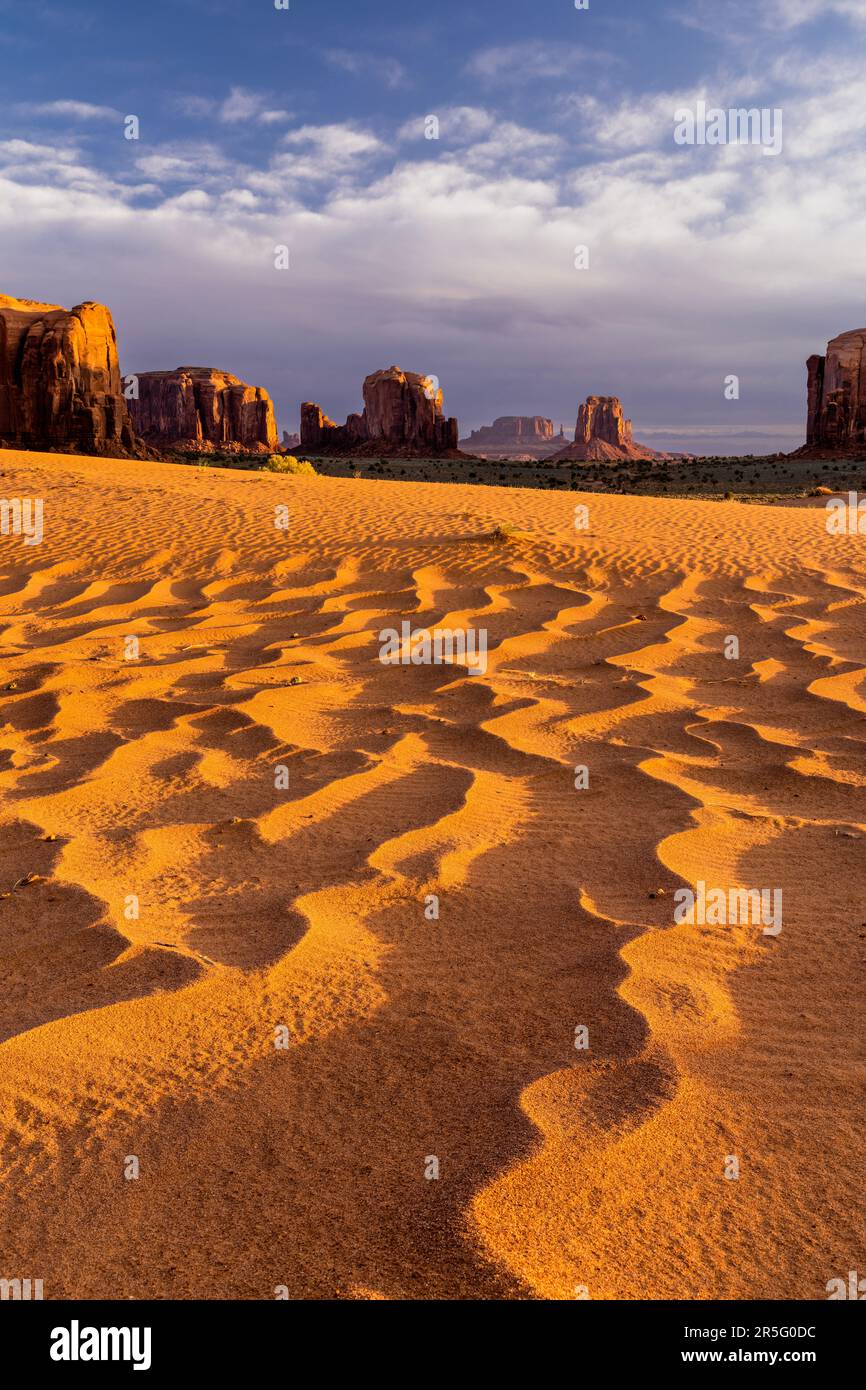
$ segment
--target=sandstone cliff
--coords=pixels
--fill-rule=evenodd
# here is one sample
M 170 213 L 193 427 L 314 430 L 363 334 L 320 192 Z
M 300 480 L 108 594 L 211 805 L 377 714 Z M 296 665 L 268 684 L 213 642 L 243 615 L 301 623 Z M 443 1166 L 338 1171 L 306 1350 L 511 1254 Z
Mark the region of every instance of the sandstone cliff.
M 796 452 L 817 457 L 856 453 L 866 455 L 866 329 L 846 331 L 829 342 L 826 355 L 812 355 L 807 361 L 807 441 L 805 449 Z
M 124 398 L 118 359 L 115 328 L 108 308 L 88 301 L 68 311 L 59 306 L 0 295 L 0 439 L 12 445 L 121 456 L 138 450 Z
M 217 449 L 269 453 L 276 452 L 278 437 L 272 401 L 265 389 L 248 385 L 233 375 L 210 368 L 181 367 L 173 371 L 144 372 L 138 375 L 138 398 L 130 401 L 131 419 L 140 438 L 156 445 L 208 452 Z
M 431 378 L 392 367 L 367 376 L 363 385 L 364 410 L 362 414 L 352 414 L 341 427 L 327 417 L 318 405 L 308 401 L 301 405 L 301 449 L 307 453 L 415 456 L 446 454 L 457 450 L 458 440 L 457 420 L 443 417 L 443 393 Z
M 575 442 L 552 456 L 550 462 L 587 461 L 609 461 L 639 459 L 664 459 L 670 457 L 634 441 L 631 421 L 624 418 L 620 400 L 616 397 L 589 396 L 579 408 L 575 431 Z

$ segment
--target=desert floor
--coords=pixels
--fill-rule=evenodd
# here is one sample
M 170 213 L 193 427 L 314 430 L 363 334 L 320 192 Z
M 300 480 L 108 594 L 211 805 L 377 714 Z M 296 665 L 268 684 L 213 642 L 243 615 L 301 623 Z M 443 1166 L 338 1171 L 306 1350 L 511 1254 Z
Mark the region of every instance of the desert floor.
M 472 1298 L 815 1298 L 863 1261 L 864 968 L 866 964 L 866 579 L 862 539 L 828 537 L 820 508 L 271 475 L 0 452 L 0 497 L 44 497 L 45 540 L 0 536 L 0 1276 L 43 1278 L 46 1297 L 274 1298 Z M 462 667 L 382 665 L 378 633 L 408 617 L 416 627 L 487 628 L 491 648 L 487 673 L 469 677 Z M 782 888 L 784 929 L 674 924 L 673 892 L 694 883 Z M 524 533 L 497 545 L 487 537 L 502 522 Z M 573 526 L 580 501 L 591 507 L 588 532 Z M 739 637 L 740 659 L 725 659 L 726 636 Z M 589 788 L 575 789 L 575 766 L 589 768 Z M 438 921 L 424 915 L 429 894 L 440 898 Z

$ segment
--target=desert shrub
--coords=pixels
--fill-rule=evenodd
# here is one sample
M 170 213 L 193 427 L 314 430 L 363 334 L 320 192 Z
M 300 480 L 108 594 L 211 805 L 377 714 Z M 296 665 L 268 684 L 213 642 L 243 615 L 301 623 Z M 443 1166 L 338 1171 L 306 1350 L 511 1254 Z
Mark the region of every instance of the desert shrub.
M 263 465 L 264 470 L 276 473 L 300 476 L 305 475 L 317 476 L 314 468 L 308 460 L 289 455 L 280 455 L 270 455 Z
M 495 543 L 502 543 L 512 539 L 518 538 L 524 534 L 520 530 L 510 523 L 499 523 L 494 527 L 493 531 L 489 533 L 485 539 Z

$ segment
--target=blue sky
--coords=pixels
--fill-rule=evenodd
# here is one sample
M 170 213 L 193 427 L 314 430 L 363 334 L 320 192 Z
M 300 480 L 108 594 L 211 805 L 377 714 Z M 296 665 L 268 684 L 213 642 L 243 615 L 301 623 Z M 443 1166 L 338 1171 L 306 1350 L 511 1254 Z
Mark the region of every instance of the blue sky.
M 359 407 L 362 377 L 390 363 L 437 375 L 462 434 L 500 414 L 545 414 L 572 427 L 579 402 L 589 393 L 619 394 L 639 436 L 661 447 L 760 452 L 801 442 L 805 409 L 805 358 L 838 332 L 866 324 L 866 104 L 863 100 L 866 0 L 659 0 L 521 1 L 291 0 L 288 12 L 268 0 L 189 0 L 45 4 L 0 0 L 0 291 L 64 303 L 100 299 L 115 313 L 125 372 L 192 364 L 222 367 L 272 392 L 282 426 L 295 428 L 300 400 L 315 399 L 336 419 Z M 783 151 L 769 158 L 756 145 L 677 146 L 673 113 L 702 99 L 714 107 L 767 107 L 784 113 Z M 274 268 L 275 246 L 289 246 L 290 269 Z M 140 139 L 123 139 L 127 115 L 140 119 Z M 725 400 L 724 380 L 740 377 L 740 399 Z M 589 246 L 589 269 L 574 268 L 577 245 Z M 439 139 L 424 139 L 425 117 L 439 120 Z

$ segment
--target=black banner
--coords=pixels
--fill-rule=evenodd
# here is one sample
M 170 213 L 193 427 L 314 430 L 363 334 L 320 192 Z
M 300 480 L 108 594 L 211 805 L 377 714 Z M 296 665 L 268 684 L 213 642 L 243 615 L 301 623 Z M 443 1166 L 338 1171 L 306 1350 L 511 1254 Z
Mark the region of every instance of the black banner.
M 340 1341 L 348 1319 L 353 1333 L 383 1329 L 378 1317 L 397 1316 L 400 1326 L 409 1308 L 367 1310 L 374 1322 L 358 1324 L 359 1303 L 213 1302 L 28 1302 L 7 1300 L 0 1308 L 4 1361 L 59 1379 L 92 1376 L 102 1370 L 139 1376 L 191 1371 L 244 1372 L 267 1360 L 293 1380 L 318 1346 L 326 1372 L 342 1345 L 358 1370 L 364 1366 L 364 1343 Z M 509 1323 L 488 1346 L 493 1364 L 506 1354 L 524 1317 L 526 1332 L 538 1333 L 541 1317 L 545 1334 L 555 1338 L 549 1350 L 586 1366 L 588 1356 L 610 1371 L 651 1368 L 665 1373 L 676 1368 L 801 1365 L 820 1371 L 823 1378 L 854 1363 L 863 1341 L 862 1314 L 836 1305 L 841 1300 L 821 1302 L 610 1302 L 578 1300 L 545 1308 L 539 1304 L 509 1304 Z M 422 1317 L 423 1371 L 426 1382 L 440 1360 L 443 1375 L 454 1374 L 455 1345 L 442 1335 L 455 1315 L 454 1331 L 473 1337 L 481 1353 L 481 1337 L 498 1327 L 498 1312 L 487 1303 L 464 1324 L 465 1306 L 412 1303 L 412 1315 Z M 328 1336 L 323 1344 L 310 1342 L 318 1310 L 326 1312 Z M 427 1340 L 435 1327 L 435 1345 Z

